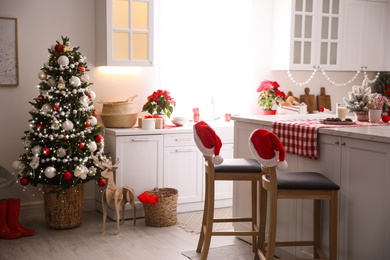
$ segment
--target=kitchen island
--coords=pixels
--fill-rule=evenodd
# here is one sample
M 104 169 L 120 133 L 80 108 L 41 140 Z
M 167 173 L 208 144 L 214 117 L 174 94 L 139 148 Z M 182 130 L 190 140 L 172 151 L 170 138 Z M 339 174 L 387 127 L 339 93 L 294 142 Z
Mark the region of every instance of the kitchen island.
M 390 134 L 390 124 L 383 124 L 376 126 L 327 127 L 318 129 L 318 159 L 311 159 L 293 154 L 286 154 L 286 159 L 289 165 L 287 171 L 319 171 L 341 187 L 339 195 L 339 239 L 338 243 L 339 259 L 344 260 L 374 259 L 379 260 L 390 259 Z M 310 239 L 312 233 L 311 216 L 312 204 L 308 201 L 283 200 L 279 203 L 277 239 L 281 241 Z M 252 157 L 248 145 L 248 139 L 251 132 L 258 128 L 272 130 L 273 123 L 281 120 L 324 119 L 335 115 L 318 113 L 319 114 L 295 115 L 256 116 L 240 116 L 232 117 L 235 121 L 234 130 L 234 157 Z M 245 215 L 245 212 L 249 212 L 249 188 L 245 183 L 235 182 L 233 192 L 233 215 L 238 216 Z M 285 249 L 288 253 L 304 258 L 311 258 L 311 250 L 306 247 Z M 324 207 L 323 243 L 327 250 L 327 207 Z M 243 228 L 238 225 L 236 229 Z

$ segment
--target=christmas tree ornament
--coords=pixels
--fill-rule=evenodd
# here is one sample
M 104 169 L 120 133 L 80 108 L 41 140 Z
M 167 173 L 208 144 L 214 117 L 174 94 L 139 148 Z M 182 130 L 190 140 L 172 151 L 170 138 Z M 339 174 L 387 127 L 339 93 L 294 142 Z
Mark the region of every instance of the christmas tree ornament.
M 42 101 L 43 97 L 43 95 L 38 95 L 37 99 L 38 101 Z
M 69 80 L 69 84 L 73 86 L 74 87 L 79 87 L 81 84 L 80 78 L 79 78 L 76 76 L 72 76 Z
M 51 78 L 47 79 L 47 81 L 48 85 L 52 87 L 53 86 L 55 86 L 56 82 L 53 78 Z
M 16 162 L 15 160 L 12 164 L 12 168 L 16 171 L 19 171 L 20 170 L 22 165 L 23 165 L 22 162 L 21 163 L 18 159 Z
M 40 71 L 38 74 L 38 78 L 41 80 L 45 80 L 47 78 L 47 74 L 43 71 Z
M 59 130 L 60 128 L 60 124 L 57 120 L 55 121 L 51 124 L 51 128 L 54 130 Z
M 93 116 L 89 118 L 90 124 L 93 126 L 97 125 L 97 118 L 94 116 Z
M 91 176 L 95 176 L 97 171 L 97 168 L 93 166 L 92 165 L 89 169 L 88 175 Z
M 69 52 L 73 50 L 73 48 L 68 41 L 63 47 L 63 51 L 65 52 Z
M 79 165 L 81 166 L 77 166 L 74 172 L 74 176 L 83 179 L 83 180 L 87 178 L 87 175 L 89 170 L 83 165 Z
M 56 173 L 56 169 L 54 167 L 50 166 L 48 167 L 44 170 L 44 172 L 45 176 L 50 179 L 54 177 L 55 177 Z
M 97 150 L 97 146 L 96 142 L 92 141 L 93 142 L 88 143 L 88 147 L 90 152 L 95 152 Z
M 83 96 L 79 98 L 79 102 L 85 107 L 88 107 L 89 106 L 88 101 L 89 103 L 89 98 L 87 96 Z
M 36 128 L 38 131 L 43 130 L 44 126 L 41 124 L 36 124 Z
M 57 86 L 58 89 L 64 89 L 66 87 L 65 82 L 62 77 L 63 76 L 60 76 Z
M 63 46 L 60 44 L 56 44 L 54 48 L 55 51 L 59 53 L 61 53 L 63 49 Z
M 85 127 L 87 127 L 91 126 L 91 122 L 90 121 L 86 121 L 84 124 Z
M 46 103 L 47 104 L 45 104 L 41 107 L 41 111 L 45 113 L 47 113 L 51 111 L 52 110 L 52 106 L 51 105 Z
M 390 120 L 390 116 L 388 115 L 384 115 L 382 116 L 382 120 L 384 123 L 388 123 Z
M 100 180 L 99 178 L 98 185 L 100 187 L 104 187 L 105 186 L 107 182 L 106 179 L 102 178 Z
M 35 154 L 31 160 L 29 164 L 29 165 L 31 168 L 32 169 L 37 169 L 39 165 L 39 158 L 37 154 Z
M 62 157 L 61 158 L 65 156 L 66 154 L 66 149 L 61 147 L 59 148 L 58 148 L 56 153 L 58 157 Z
M 90 100 L 95 100 L 96 96 L 96 93 L 94 91 L 90 90 L 88 96 Z
M 102 141 L 103 140 L 103 136 L 101 134 L 97 134 L 95 137 L 95 141 L 98 143 Z
M 20 179 L 20 184 L 24 186 L 27 186 L 29 183 L 29 179 L 25 177 L 24 177 Z
M 71 180 L 73 177 L 71 173 L 72 172 L 66 171 L 65 171 L 63 175 L 63 179 L 67 181 Z
M 69 63 L 69 58 L 67 56 L 64 55 L 60 56 L 57 60 L 58 64 L 61 66 L 67 66 Z
M 42 155 L 46 156 L 50 155 L 51 152 L 49 147 L 43 147 L 42 150 Z
M 79 148 L 82 149 L 84 148 L 85 144 L 82 142 L 81 141 L 78 145 Z
M 88 74 L 83 74 L 80 78 L 82 82 L 89 82 L 90 78 Z
M 84 66 L 80 66 L 77 68 L 79 73 L 84 73 L 85 71 L 85 67 Z
M 41 154 L 42 148 L 41 146 L 37 145 L 35 145 L 31 150 L 31 151 L 33 155 L 37 155 Z
M 63 122 L 62 125 L 62 129 L 66 131 L 70 131 L 74 128 L 74 124 L 69 120 L 67 120 Z
M 52 108 L 57 111 L 58 109 L 59 111 L 60 105 L 58 103 L 55 103 Z

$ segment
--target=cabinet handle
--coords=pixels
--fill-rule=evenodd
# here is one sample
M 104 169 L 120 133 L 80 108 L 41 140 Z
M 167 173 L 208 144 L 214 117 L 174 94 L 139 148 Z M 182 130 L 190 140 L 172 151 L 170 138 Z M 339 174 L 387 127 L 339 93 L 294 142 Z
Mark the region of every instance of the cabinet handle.
M 192 149 L 176 149 L 175 152 L 192 152 Z
M 176 138 L 175 141 L 178 142 L 185 142 L 192 141 L 192 139 L 190 138 Z
M 130 139 L 134 142 L 141 142 L 150 141 L 150 139 L 148 138 L 140 138 L 138 139 Z
M 339 141 L 335 141 L 334 144 L 337 145 L 339 144 Z
M 341 142 L 341 145 L 344 146 L 347 144 L 345 142 Z

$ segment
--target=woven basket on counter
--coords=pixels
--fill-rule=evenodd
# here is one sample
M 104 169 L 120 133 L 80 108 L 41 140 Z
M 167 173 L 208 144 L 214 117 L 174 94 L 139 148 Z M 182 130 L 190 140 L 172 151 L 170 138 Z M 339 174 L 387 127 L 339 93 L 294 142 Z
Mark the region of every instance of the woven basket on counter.
M 84 184 L 79 184 L 71 187 L 64 192 L 57 194 L 56 189 L 57 186 L 53 185 L 43 184 L 44 197 L 44 201 L 45 219 L 49 227 L 56 229 L 66 229 L 78 227 L 81 223 L 83 218 L 84 212 Z
M 173 188 L 156 188 L 150 191 L 146 191 L 146 192 L 159 197 L 158 201 L 156 205 L 148 204 L 143 204 L 145 215 L 145 224 L 149 226 L 158 227 L 164 227 L 171 226 L 177 223 L 177 208 L 178 190 Z
M 120 128 L 130 128 L 134 126 L 137 120 L 138 114 L 135 110 L 132 101 L 138 95 L 135 95 L 123 101 L 108 102 L 100 101 L 97 102 L 103 104 L 102 112 L 101 112 L 100 116 L 102 120 L 105 127 Z

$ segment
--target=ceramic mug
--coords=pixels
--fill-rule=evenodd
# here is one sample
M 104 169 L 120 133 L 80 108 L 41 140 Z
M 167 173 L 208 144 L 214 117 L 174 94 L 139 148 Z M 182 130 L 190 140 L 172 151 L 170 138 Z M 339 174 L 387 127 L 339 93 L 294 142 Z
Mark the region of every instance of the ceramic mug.
M 145 118 L 147 119 L 142 119 L 142 129 L 145 130 L 154 130 L 155 128 L 155 119 L 151 118 Z

